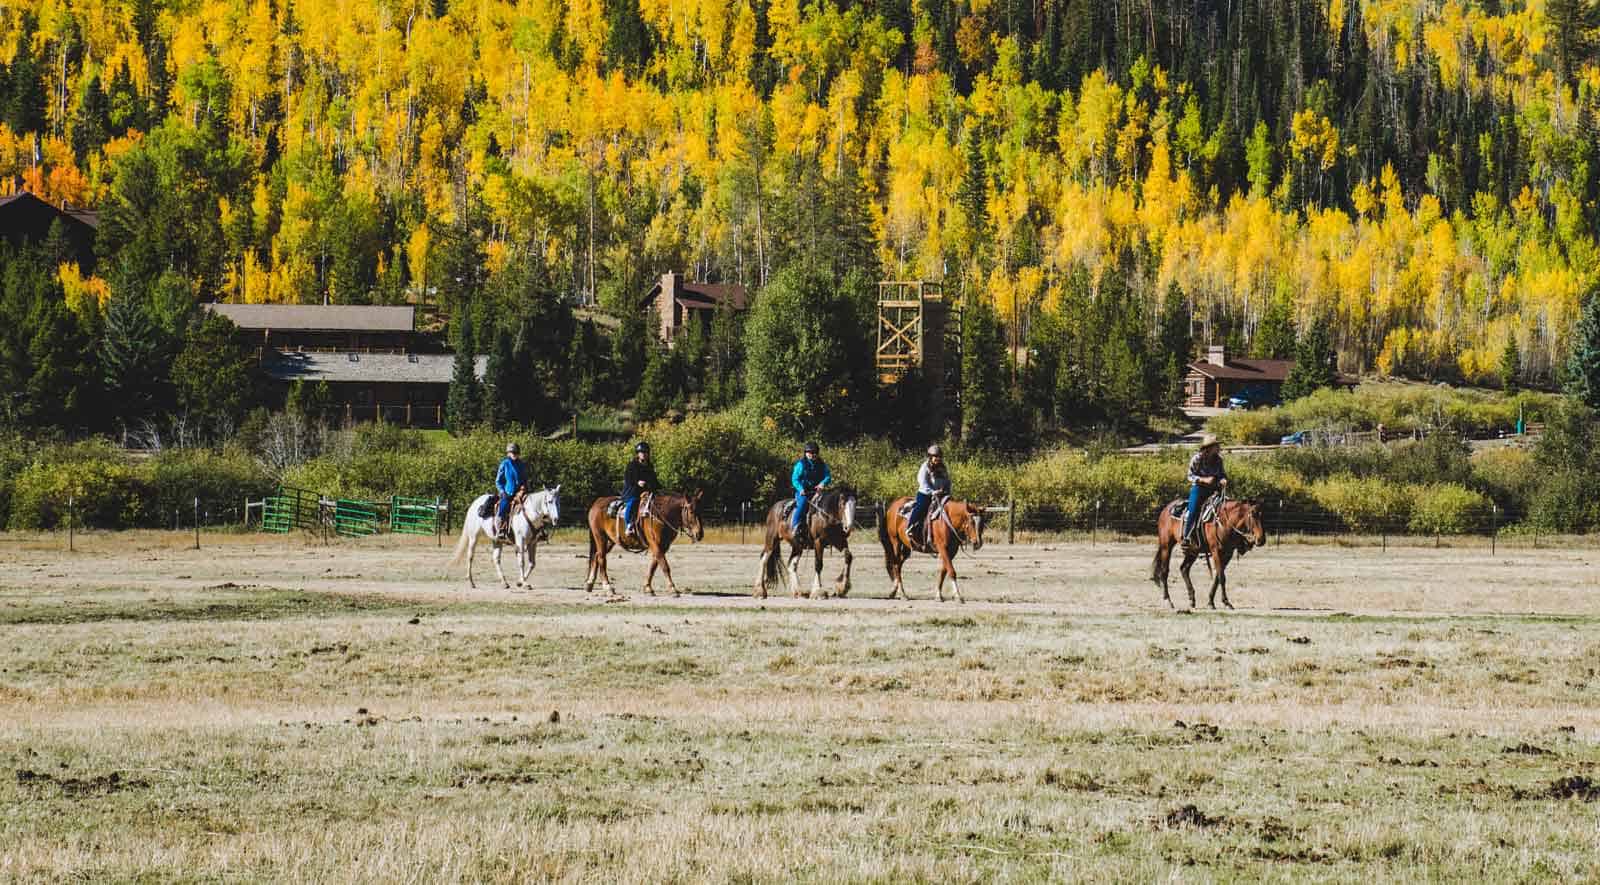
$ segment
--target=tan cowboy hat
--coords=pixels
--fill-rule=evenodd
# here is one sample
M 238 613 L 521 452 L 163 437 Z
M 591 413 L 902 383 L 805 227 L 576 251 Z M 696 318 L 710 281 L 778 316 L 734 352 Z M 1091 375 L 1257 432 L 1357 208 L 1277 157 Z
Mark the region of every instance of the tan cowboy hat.
M 928 446 L 927 453 L 928 456 L 938 456 L 942 457 L 942 449 L 938 444 Z
M 1217 437 L 1212 433 L 1204 433 L 1200 439 L 1200 446 L 1201 450 L 1211 447 L 1219 445 Z

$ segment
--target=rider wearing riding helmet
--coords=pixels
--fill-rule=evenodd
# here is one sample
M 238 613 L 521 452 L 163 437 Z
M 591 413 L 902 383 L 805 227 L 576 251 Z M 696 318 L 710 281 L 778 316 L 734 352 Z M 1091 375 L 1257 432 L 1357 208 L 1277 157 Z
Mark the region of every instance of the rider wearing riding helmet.
M 947 497 L 951 494 L 951 483 L 947 468 L 943 462 L 941 446 L 935 444 L 928 447 L 926 459 L 919 468 L 917 476 L 917 493 L 907 525 L 907 534 L 912 537 L 920 530 L 935 496 L 940 495 Z
M 644 492 L 655 492 L 659 487 L 660 483 L 650 459 L 650 444 L 642 441 L 635 445 L 634 456 L 627 466 L 623 482 L 622 496 L 624 504 L 623 514 L 627 534 L 636 534 L 637 526 L 636 517 L 640 498 Z
M 1190 460 L 1188 466 L 1188 479 L 1191 485 L 1187 509 L 1184 514 L 1183 535 L 1185 542 L 1189 541 L 1201 508 L 1209 497 L 1225 488 L 1228 482 L 1222 461 L 1219 442 L 1214 434 L 1207 433 L 1202 436 L 1199 450 Z
M 791 532 L 798 534 L 810 499 L 819 490 L 828 486 L 831 482 L 831 473 L 827 465 L 820 457 L 818 444 L 814 442 L 806 442 L 801 457 L 795 464 L 791 472 L 791 484 L 795 493 L 795 505 L 791 518 Z
M 497 470 L 494 483 L 499 498 L 498 503 L 496 530 L 498 535 L 504 538 L 509 536 L 509 526 L 508 513 L 512 499 L 526 480 L 525 466 L 520 459 L 520 451 L 516 442 L 507 443 L 504 457 Z

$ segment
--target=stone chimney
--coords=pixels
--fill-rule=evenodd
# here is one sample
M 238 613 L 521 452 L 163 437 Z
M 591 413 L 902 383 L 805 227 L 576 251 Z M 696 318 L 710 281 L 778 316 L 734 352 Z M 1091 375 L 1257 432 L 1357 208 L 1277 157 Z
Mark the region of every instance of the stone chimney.
M 661 295 L 657 306 L 659 318 L 659 335 L 662 341 L 670 343 L 676 326 L 675 319 L 676 298 L 679 278 L 675 272 L 669 271 L 662 274 L 660 283 L 661 287 Z
M 1207 346 L 1207 352 L 1206 361 L 1211 364 L 1221 367 L 1226 367 L 1225 345 L 1212 344 Z

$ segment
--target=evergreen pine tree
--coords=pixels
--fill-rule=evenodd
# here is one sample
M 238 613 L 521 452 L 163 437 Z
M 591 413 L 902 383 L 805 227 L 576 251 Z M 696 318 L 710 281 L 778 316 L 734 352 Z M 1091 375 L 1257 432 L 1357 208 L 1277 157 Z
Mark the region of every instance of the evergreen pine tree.
M 673 360 L 667 348 L 658 342 L 652 342 L 647 349 L 646 363 L 635 400 L 634 412 L 636 421 L 641 422 L 658 419 L 663 416 L 671 405 L 677 393 L 672 376 Z
M 1010 448 L 1023 430 L 1016 426 L 1016 413 L 1007 381 L 1010 376 L 1008 350 L 996 311 L 988 301 L 977 297 L 968 297 L 963 316 L 962 397 L 963 440 L 977 446 L 988 448 Z
M 481 389 L 483 400 L 481 412 L 484 422 L 496 430 L 502 430 L 524 419 L 517 407 L 519 398 L 518 383 L 526 383 L 527 379 L 516 372 L 514 348 L 511 336 L 503 326 L 495 330 Z
M 1566 367 L 1566 392 L 1592 409 L 1600 408 L 1600 286 L 1592 287 L 1583 298 L 1581 315 L 1572 332 L 1572 343 Z
M 1318 317 L 1312 324 L 1298 342 L 1295 359 L 1281 392 L 1282 399 L 1286 402 L 1305 396 L 1319 389 L 1332 386 L 1336 379 L 1334 364 L 1335 357 L 1326 320 Z
M 197 316 L 191 324 L 182 349 L 172 364 L 171 377 L 179 405 L 191 418 L 199 423 L 202 433 L 227 435 L 255 403 L 257 390 L 254 361 L 250 353 L 237 339 L 237 327 L 220 313 L 206 312 Z
M 1257 359 L 1288 359 L 1294 357 L 1296 338 L 1292 304 L 1287 296 L 1279 294 L 1270 301 L 1255 331 L 1250 352 Z
M 167 372 L 180 342 L 174 340 L 150 316 L 143 298 L 131 293 L 117 295 L 110 300 L 106 313 L 100 351 L 100 364 L 109 410 L 115 418 L 124 424 L 154 417 L 171 409 L 172 393 Z
M 1157 405 L 1162 410 L 1178 409 L 1184 400 L 1184 383 L 1194 346 L 1189 305 L 1180 287 L 1174 281 L 1169 288 L 1162 306 L 1158 332 L 1159 336 L 1157 357 L 1155 364 L 1158 368 L 1159 387 L 1153 391 Z
M 446 403 L 446 425 L 450 432 L 458 435 L 465 432 L 479 423 L 481 399 L 480 388 L 475 369 L 475 349 L 472 330 L 472 321 L 467 310 L 463 309 L 458 312 L 456 321 L 459 326 L 451 380 Z

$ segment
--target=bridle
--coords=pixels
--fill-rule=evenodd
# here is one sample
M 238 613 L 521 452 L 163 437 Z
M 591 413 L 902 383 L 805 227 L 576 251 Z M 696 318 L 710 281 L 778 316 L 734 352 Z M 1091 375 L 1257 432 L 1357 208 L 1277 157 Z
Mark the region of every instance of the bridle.
M 653 508 L 648 512 L 641 515 L 645 518 L 656 520 L 675 532 L 689 537 L 693 540 L 692 534 L 688 532 L 683 524 L 674 524 L 664 516 L 658 515 Z M 688 509 L 689 500 L 687 496 L 677 495 L 668 495 L 663 497 L 668 500 L 677 499 L 683 502 L 682 509 Z M 651 503 L 654 504 L 656 496 L 652 493 Z
M 521 509 L 521 514 L 533 529 L 542 528 L 547 523 L 553 527 L 556 523 L 556 519 L 551 517 L 550 511 L 552 503 L 559 509 L 559 501 L 556 491 L 547 487 L 542 492 L 525 495 Z M 546 496 L 543 499 L 544 503 L 540 510 L 533 516 L 529 516 L 529 508 L 532 504 L 541 494 Z
M 837 490 L 830 489 L 818 496 L 818 502 L 810 506 L 811 513 L 807 516 L 820 516 L 824 521 L 824 528 L 836 525 L 843 526 L 843 519 L 826 510 L 821 506 L 822 498 L 826 496 L 837 497 L 842 509 L 846 501 L 853 501 L 857 498 L 854 493 L 846 493 L 843 489 Z

